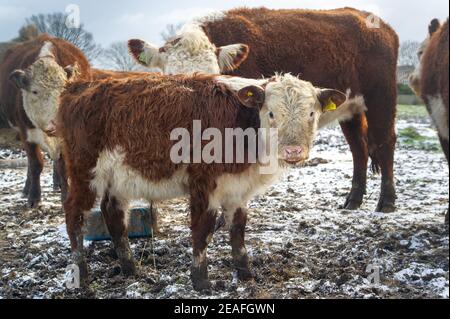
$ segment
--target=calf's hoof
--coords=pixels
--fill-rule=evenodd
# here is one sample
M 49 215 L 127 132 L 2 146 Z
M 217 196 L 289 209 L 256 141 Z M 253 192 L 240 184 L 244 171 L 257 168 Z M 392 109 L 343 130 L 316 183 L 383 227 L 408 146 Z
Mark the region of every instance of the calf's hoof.
M 192 280 L 192 282 L 194 290 L 195 290 L 204 294 L 211 294 L 212 290 L 211 291 L 212 286 L 210 281 L 207 279 L 200 279 L 196 280 Z
M 239 280 L 242 281 L 250 281 L 256 278 L 256 277 L 255 273 L 248 268 L 241 268 L 237 269 L 237 275 Z
M 133 260 L 121 260 L 120 262 L 122 273 L 125 277 L 129 277 L 134 276 L 138 273 L 137 272 L 136 266 Z

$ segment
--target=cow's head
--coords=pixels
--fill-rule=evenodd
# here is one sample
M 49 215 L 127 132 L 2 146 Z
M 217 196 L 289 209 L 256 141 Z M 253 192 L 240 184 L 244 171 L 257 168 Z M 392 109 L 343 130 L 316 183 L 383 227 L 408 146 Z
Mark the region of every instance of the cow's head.
M 419 59 L 419 63 L 414 71 L 410 76 L 409 81 L 410 86 L 416 94 L 416 95 L 421 96 L 421 85 L 420 87 L 423 58 L 424 53 L 428 47 L 430 43 L 431 37 L 440 29 L 441 25 L 438 19 L 433 19 L 430 24 L 428 28 L 428 36 L 421 44 L 417 53 Z
M 159 48 L 148 43 L 142 40 L 133 39 L 128 41 L 129 50 L 138 63 L 151 68 L 157 67 L 161 69 L 164 74 L 191 74 L 196 72 L 200 72 L 210 74 L 219 74 L 228 73 L 239 67 L 242 62 L 245 61 L 249 53 L 249 47 L 244 44 L 234 44 L 221 47 L 217 47 L 213 45 L 200 26 L 196 25 L 188 25 L 183 28 L 179 35 L 166 42 L 165 45 Z
M 31 121 L 35 126 L 50 135 L 54 135 L 55 126 L 54 122 L 59 105 L 60 100 L 60 96 L 69 80 L 73 79 L 78 73 L 78 68 L 77 64 L 69 66 L 63 67 L 58 64 L 53 53 L 53 46 L 51 42 L 45 42 L 36 61 L 25 70 L 19 69 L 12 72 L 9 79 L 22 91 L 23 103 L 24 110 Z
M 278 159 L 286 163 L 294 164 L 307 160 L 317 131 L 320 117 L 324 112 L 333 112 L 343 104 L 347 98 L 345 94 L 337 90 L 316 88 L 310 83 L 288 74 L 274 76 L 271 80 L 254 80 L 221 76 L 217 80 L 236 92 L 237 96 L 243 105 L 259 109 L 261 127 L 267 129 L 276 128 L 278 132 Z

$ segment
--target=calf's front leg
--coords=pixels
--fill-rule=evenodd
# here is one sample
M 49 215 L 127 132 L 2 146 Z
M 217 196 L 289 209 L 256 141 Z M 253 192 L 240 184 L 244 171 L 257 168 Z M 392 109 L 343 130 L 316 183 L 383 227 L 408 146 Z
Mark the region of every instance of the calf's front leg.
M 119 201 L 117 197 L 112 196 L 106 191 L 101 203 L 101 211 L 111 236 L 118 259 L 121 266 L 122 272 L 125 276 L 130 276 L 136 274 L 136 268 L 132 252 L 129 244 L 128 235 L 128 226 L 127 215 L 124 210 L 125 204 L 124 202 Z
M 217 212 L 206 209 L 205 204 L 197 205 L 191 203 L 191 226 L 192 234 L 193 256 L 193 263 L 191 269 L 191 278 L 194 289 L 198 291 L 205 291 L 210 290 L 211 284 L 208 278 L 208 272 L 207 247 L 212 238 L 215 229 L 216 217 Z
M 245 230 L 247 219 L 247 211 L 243 208 L 238 208 L 234 214 L 232 223 L 230 229 L 230 239 L 232 250 L 233 264 L 237 271 L 239 279 L 244 281 L 253 279 L 254 275 L 250 269 L 249 264 L 249 260 L 247 252 L 245 245 Z

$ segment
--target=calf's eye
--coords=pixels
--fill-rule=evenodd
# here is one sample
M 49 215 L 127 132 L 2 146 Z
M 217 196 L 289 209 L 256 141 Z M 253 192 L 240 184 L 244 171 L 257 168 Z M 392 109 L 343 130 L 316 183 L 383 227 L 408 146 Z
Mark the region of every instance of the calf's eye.
M 268 114 L 271 119 L 274 119 L 274 113 L 273 112 L 269 112 L 269 114 Z
M 310 117 L 312 117 L 316 114 L 313 112 L 312 112 L 310 113 Z
M 38 95 L 38 92 L 36 91 L 32 91 L 32 94 L 37 95 Z

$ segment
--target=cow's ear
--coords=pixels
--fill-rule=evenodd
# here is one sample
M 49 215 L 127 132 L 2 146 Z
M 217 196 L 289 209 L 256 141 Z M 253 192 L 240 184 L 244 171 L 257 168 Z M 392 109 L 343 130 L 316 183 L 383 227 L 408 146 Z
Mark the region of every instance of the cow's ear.
M 69 65 L 64 68 L 65 73 L 66 71 L 67 77 L 67 78 L 69 81 L 74 79 L 80 74 L 79 67 L 77 62 L 76 61 L 73 65 Z
M 9 80 L 13 82 L 15 86 L 19 89 L 23 89 L 25 90 L 29 89 L 30 84 L 31 80 L 28 74 L 23 70 L 15 70 L 10 74 L 9 79 Z
M 160 50 L 156 47 L 142 40 L 136 39 L 132 39 L 128 41 L 128 48 L 131 54 L 138 63 L 149 68 L 154 67 L 159 67 L 160 56 Z
M 240 102 L 245 106 L 251 108 L 262 108 L 263 105 L 265 100 L 265 93 L 264 89 L 258 86 L 248 86 L 243 88 L 238 91 L 237 96 Z
M 249 46 L 242 44 L 232 44 L 234 45 L 223 46 L 218 48 L 217 51 L 218 60 L 221 73 L 227 73 L 232 71 L 238 68 L 247 58 L 249 54 L 250 50 Z
M 322 107 L 322 111 L 324 112 L 333 111 L 335 110 L 344 103 L 346 102 L 347 98 L 347 96 L 342 92 L 337 90 L 331 89 L 319 89 L 318 92 L 317 96 L 320 103 Z
M 434 19 L 430 22 L 429 29 L 429 35 L 432 36 L 441 26 L 440 21 L 438 19 Z

